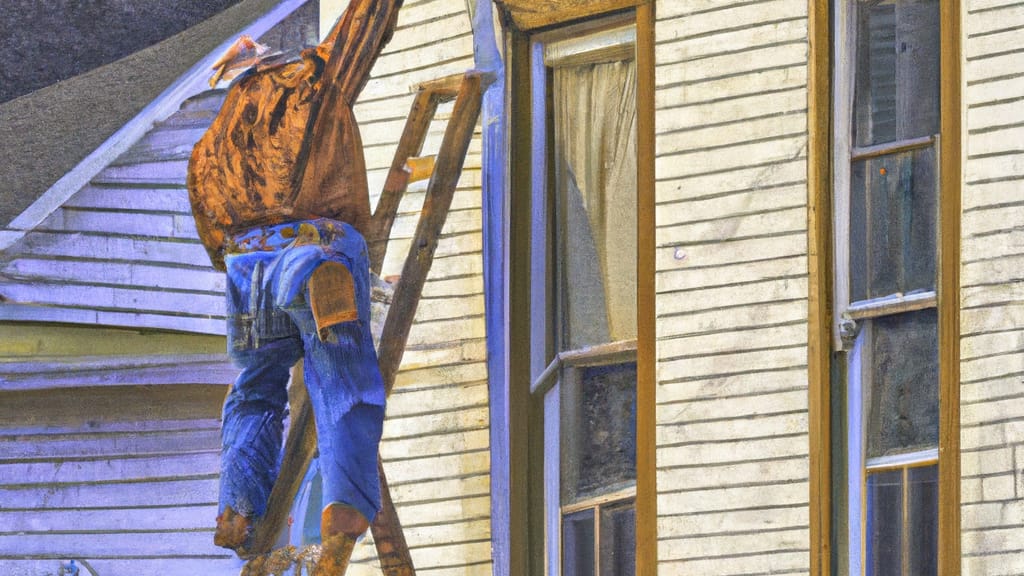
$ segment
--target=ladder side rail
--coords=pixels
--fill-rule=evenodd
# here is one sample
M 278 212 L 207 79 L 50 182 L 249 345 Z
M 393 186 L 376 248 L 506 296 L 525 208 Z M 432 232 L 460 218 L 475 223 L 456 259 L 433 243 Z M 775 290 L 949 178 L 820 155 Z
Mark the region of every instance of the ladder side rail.
M 380 475 L 382 508 L 371 525 L 371 532 L 382 572 L 387 576 L 415 576 L 415 569 L 401 523 L 393 502 L 383 466 L 383 462 L 378 454 L 378 470 Z
M 421 88 L 415 97 L 382 191 L 370 223 L 367 238 L 371 272 L 380 275 L 390 238 L 391 230 L 402 198 L 407 188 L 409 180 L 409 173 L 406 168 L 407 159 L 420 155 L 425 141 L 429 126 L 434 117 L 440 100 L 433 90 Z
M 446 220 L 469 146 L 475 131 L 482 103 L 482 74 L 471 71 L 463 77 L 452 115 L 447 125 L 427 191 L 416 232 L 403 268 L 383 330 L 378 358 L 387 393 L 391 393 L 425 281 L 431 267 L 441 231 Z M 381 465 L 382 495 L 390 506 L 384 507 L 370 526 L 384 576 L 415 576 L 415 569 L 405 541 L 401 523 L 393 505 Z
M 432 263 L 442 228 L 445 223 L 466 155 L 476 127 L 481 105 L 483 75 L 476 71 L 465 74 L 453 112 L 446 129 L 428 188 L 417 229 L 396 288 L 382 335 L 378 357 L 385 386 L 388 393 L 392 390 L 426 277 Z

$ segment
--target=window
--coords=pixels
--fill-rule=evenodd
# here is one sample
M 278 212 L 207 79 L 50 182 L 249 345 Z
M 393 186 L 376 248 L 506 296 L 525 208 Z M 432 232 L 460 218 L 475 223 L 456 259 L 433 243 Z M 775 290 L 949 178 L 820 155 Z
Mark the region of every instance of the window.
M 534 124 L 534 172 L 531 233 L 530 289 L 532 305 L 530 336 L 531 396 L 544 425 L 529 432 L 544 437 L 534 444 L 534 459 L 540 463 L 542 501 L 537 503 L 543 529 L 546 574 L 570 576 L 613 576 L 634 574 L 635 554 L 637 335 L 637 257 L 636 70 L 633 27 L 611 23 L 536 35 L 532 41 L 534 116 L 548 121 Z
M 840 573 L 869 576 L 938 574 L 938 552 L 940 383 L 938 290 L 940 210 L 940 42 L 938 0 L 856 0 L 836 4 L 835 37 L 847 40 L 836 45 L 835 62 L 849 63 L 847 68 L 835 66 L 834 88 L 834 304 L 836 358 L 845 387 L 846 477 L 845 522 L 847 541 Z

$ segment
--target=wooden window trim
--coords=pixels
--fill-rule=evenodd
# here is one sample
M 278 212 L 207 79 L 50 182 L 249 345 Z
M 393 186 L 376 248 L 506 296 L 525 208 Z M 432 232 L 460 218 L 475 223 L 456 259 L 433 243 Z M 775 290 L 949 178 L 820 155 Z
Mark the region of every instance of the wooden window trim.
M 827 0 L 809 0 L 808 123 L 808 166 L 809 330 L 808 334 L 810 501 L 810 576 L 832 575 L 833 511 L 831 458 L 832 437 L 830 378 L 832 342 L 835 337 L 832 318 L 834 256 L 833 252 L 832 197 L 833 164 L 832 117 L 832 49 L 831 2 Z M 941 72 L 940 87 L 940 226 L 937 306 L 939 310 L 940 419 L 939 442 L 939 513 L 938 575 L 957 576 L 961 573 L 960 460 L 960 405 L 959 292 L 962 163 L 961 74 L 961 0 L 940 1 Z
M 507 106 L 509 117 L 509 214 L 509 251 L 521 257 L 509 259 L 508 339 L 509 343 L 509 450 L 511 470 L 529 471 L 529 427 L 543 407 L 531 402 L 530 338 L 532 313 L 531 290 L 531 218 L 513 217 L 532 213 L 532 122 L 545 120 L 535 117 L 532 108 L 531 30 L 601 13 L 635 6 L 637 86 L 637 291 L 637 471 L 636 496 L 636 575 L 655 576 L 657 572 L 657 542 L 655 402 L 656 369 L 655 362 L 655 163 L 655 68 L 654 47 L 655 7 L 650 1 L 575 2 L 587 8 L 587 13 L 563 11 L 539 24 L 517 23 L 508 10 L 510 3 L 499 1 L 507 29 Z M 512 473 L 509 479 L 509 540 L 508 561 L 510 574 L 529 574 L 532 567 L 530 525 L 530 474 Z M 531 463 L 536 468 L 544 463 Z
M 546 0 L 542 2 L 535 0 L 495 0 L 506 22 L 517 30 L 523 32 L 528 32 L 562 25 L 572 21 L 604 15 L 652 3 L 648 0 Z

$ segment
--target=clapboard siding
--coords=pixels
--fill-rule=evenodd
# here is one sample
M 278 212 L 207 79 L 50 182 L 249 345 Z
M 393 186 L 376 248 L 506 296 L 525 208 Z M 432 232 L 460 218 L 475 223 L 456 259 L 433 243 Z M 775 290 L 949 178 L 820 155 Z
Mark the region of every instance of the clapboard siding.
M 151 265 L 146 263 L 135 263 L 104 261 L 71 261 L 52 258 L 16 258 L 3 269 L 5 274 L 13 278 L 47 281 L 59 281 L 72 284 L 145 285 L 153 288 L 195 291 L 197 286 L 205 287 L 207 292 L 223 294 L 225 287 L 225 275 L 204 267 L 188 268 Z
M 217 513 L 216 500 L 220 458 L 219 405 L 225 386 L 98 386 L 94 383 L 70 389 L 18 390 L 4 392 L 0 423 L 0 573 L 29 575 L 58 573 L 61 561 L 83 560 L 102 574 L 114 574 L 128 564 L 140 566 L 131 573 L 183 574 L 179 560 L 191 558 L 205 561 L 204 574 L 237 574 L 237 560 L 212 544 L 212 519 Z M 89 366 L 100 366 L 109 371 L 120 361 L 124 379 L 133 380 L 132 373 L 156 361 L 152 359 L 64 359 L 62 378 L 89 377 Z M 1 366 L 7 374 L 18 373 L 20 365 L 8 363 Z M 188 381 L 181 375 L 163 374 L 166 380 Z
M 0 293 L 7 302 L 32 305 L 24 308 L 5 307 L 4 317 L 13 320 L 32 320 L 178 330 L 199 333 L 224 334 L 224 276 L 213 270 L 198 238 L 184 185 L 188 157 L 192 147 L 212 121 L 222 96 L 215 92 L 186 101 L 178 112 L 158 124 L 0 257 Z
M 148 531 L 197 530 L 210 530 L 209 518 L 217 516 L 217 504 L 197 504 L 183 507 L 149 507 L 110 509 L 43 510 L 35 509 L 4 512 L 4 533 L 37 532 L 44 532 L 63 526 L 73 527 L 88 526 L 90 530 L 102 532 Z
M 241 570 L 241 563 L 236 559 L 219 554 L 215 556 L 201 555 L 194 557 L 135 557 L 128 559 L 117 559 L 101 558 L 88 560 L 88 565 L 100 575 L 165 576 L 172 574 L 192 575 L 203 574 L 229 574 L 233 576 Z M 0 567 L 6 576 L 47 576 L 60 574 L 60 567 L 68 562 L 66 557 L 54 557 L 46 560 L 20 560 L 0 559 Z M 80 574 L 90 574 L 79 561 Z
M 164 213 L 141 209 L 134 212 L 126 212 L 125 209 L 103 210 L 75 208 L 62 208 L 38 226 L 40 230 L 55 230 L 100 233 L 114 231 L 120 234 L 135 236 L 150 236 L 192 240 L 197 237 L 193 219 L 190 212 L 180 213 Z M 140 198 L 140 204 L 146 200 Z
M 66 202 L 64 208 L 124 210 L 127 206 L 137 206 L 144 205 L 149 211 L 189 214 L 191 209 L 187 194 L 183 189 L 167 188 L 126 188 L 122 189 L 96 186 L 87 186 Z
M 136 456 L 118 459 L 108 455 L 101 466 L 96 466 L 96 461 L 104 458 L 98 455 L 89 460 L 77 455 L 72 459 L 51 460 L 52 454 L 46 454 L 47 460 L 7 459 L 0 461 L 0 483 L 5 484 L 27 478 L 46 479 L 61 483 L 94 483 L 120 480 L 137 481 L 165 477 L 170 472 L 194 466 L 206 471 L 216 470 L 219 465 L 219 450 L 208 450 L 208 443 L 203 443 L 198 451 L 194 448 L 186 453 L 177 453 L 182 449 L 177 446 L 171 456 Z M 159 446 L 163 450 L 168 450 L 167 446 Z
M 1024 415 L 1021 385 L 1024 379 L 1024 280 L 1021 270 L 1024 263 L 1024 120 L 1024 43 L 1020 34 L 1024 21 L 1024 2 L 972 1 L 964 2 L 965 108 L 965 183 L 963 192 L 961 292 L 961 476 L 963 574 L 1024 575 L 1024 478 Z
M 656 33 L 656 225 L 657 403 L 656 414 L 659 569 L 671 573 L 717 574 L 804 573 L 808 570 L 807 276 L 806 133 L 807 87 L 807 3 L 789 0 L 719 3 L 691 0 L 658 3 Z
M 53 232 L 33 231 L 27 235 L 20 245 L 26 251 L 17 254 L 61 257 L 71 259 L 88 259 L 186 266 L 203 266 L 204 262 L 203 258 L 208 258 L 205 251 L 199 242 L 174 241 L 166 238 L 156 239 L 138 238 L 129 236 L 78 232 Z
M 176 160 L 188 160 L 195 144 L 206 131 L 204 126 L 173 126 L 164 124 L 156 126 L 119 159 L 111 165 L 128 162 L 136 162 Z

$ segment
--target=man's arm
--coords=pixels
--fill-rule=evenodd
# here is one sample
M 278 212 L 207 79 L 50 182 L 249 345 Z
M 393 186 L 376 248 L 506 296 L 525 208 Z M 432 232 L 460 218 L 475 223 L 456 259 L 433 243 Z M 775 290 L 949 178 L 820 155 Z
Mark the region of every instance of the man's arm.
M 317 54 L 327 62 L 322 77 L 325 88 L 339 90 L 343 100 L 351 105 L 367 82 L 372 67 L 383 48 L 391 38 L 397 23 L 398 12 L 404 0 L 350 0 L 348 7 L 325 39 L 317 48 Z

